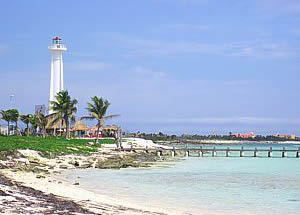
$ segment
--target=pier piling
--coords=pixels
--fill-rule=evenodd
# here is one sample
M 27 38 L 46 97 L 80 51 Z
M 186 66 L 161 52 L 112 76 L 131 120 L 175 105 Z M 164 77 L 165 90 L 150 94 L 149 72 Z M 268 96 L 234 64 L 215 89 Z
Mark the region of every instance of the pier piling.
M 171 152 L 172 157 L 175 157 L 176 151 L 175 146 L 173 146 L 173 150 Z
M 287 153 L 285 149 L 285 147 L 283 147 L 282 155 L 283 159 L 285 157 L 287 157 Z
M 157 150 L 157 156 L 161 157 L 162 154 L 161 151 Z
M 202 151 L 198 151 L 198 157 L 203 157 L 203 152 Z
M 240 151 L 240 157 L 244 157 L 244 148 L 242 147 Z
M 189 153 L 187 145 L 186 144 L 185 151 L 185 157 L 189 157 Z
M 254 153 L 254 157 L 257 157 L 258 156 L 258 152 L 257 148 L 255 148 Z
M 200 148 L 200 151 L 198 151 L 199 158 L 200 156 L 203 157 L 204 156 L 202 148 L 202 145 Z
M 216 148 L 214 147 L 212 151 L 212 157 L 216 157 L 217 155 Z
M 185 157 L 189 157 L 189 151 L 187 149 L 185 152 Z
M 269 158 L 272 157 L 272 147 L 270 147 L 270 150 L 268 152 L 268 156 Z
M 226 152 L 226 157 L 229 157 L 230 155 L 230 149 L 231 148 L 227 147 Z

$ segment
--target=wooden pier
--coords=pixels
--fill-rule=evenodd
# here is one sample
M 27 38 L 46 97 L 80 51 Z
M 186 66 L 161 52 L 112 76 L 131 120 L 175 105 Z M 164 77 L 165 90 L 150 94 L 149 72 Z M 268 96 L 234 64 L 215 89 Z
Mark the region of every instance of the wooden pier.
M 284 147 L 281 149 L 277 149 L 279 148 L 274 149 L 271 147 L 267 149 L 258 149 L 260 148 L 249 149 L 242 147 L 239 149 L 236 148 L 232 149 L 230 147 L 219 149 L 215 147 L 211 148 L 187 148 L 189 147 L 183 148 L 174 148 L 176 147 L 170 148 L 136 148 L 133 147 L 129 148 L 124 148 L 120 151 L 134 152 L 139 151 L 143 151 L 147 153 L 154 152 L 158 155 L 156 156 L 171 155 L 172 157 L 179 156 L 183 156 L 188 157 L 190 156 L 205 157 L 209 156 L 214 157 L 232 157 L 232 151 L 239 155 L 233 157 L 269 157 L 269 158 L 273 157 L 273 152 L 274 152 L 280 155 L 275 157 L 283 157 L 281 158 L 288 157 L 292 157 L 291 155 L 296 158 L 300 158 L 300 147 L 297 149 L 287 149 Z M 246 151 L 247 155 L 244 155 Z

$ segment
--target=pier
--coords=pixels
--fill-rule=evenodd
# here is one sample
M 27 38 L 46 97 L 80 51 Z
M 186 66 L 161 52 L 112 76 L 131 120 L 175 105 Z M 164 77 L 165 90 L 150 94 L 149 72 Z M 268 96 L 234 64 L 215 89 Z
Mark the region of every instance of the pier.
M 260 149 L 256 147 L 253 149 L 249 149 L 242 147 L 240 149 L 227 147 L 228 148 L 219 148 L 219 149 L 215 147 L 211 148 L 187 148 L 189 147 L 181 148 L 174 148 L 176 147 L 170 148 L 136 148 L 133 147 L 129 148 L 124 148 L 120 151 L 132 152 L 143 151 L 147 153 L 153 152 L 157 154 L 157 156 L 165 156 L 169 155 L 173 157 L 177 156 L 192 157 L 250 157 L 269 157 L 269 158 L 273 157 L 274 153 L 278 153 L 276 157 L 280 157 L 284 158 L 287 157 L 292 158 L 290 157 L 300 158 L 300 147 L 297 149 L 287 149 L 284 147 L 281 149 L 277 149 L 279 148 L 274 149 L 271 147 L 267 149 Z M 235 156 L 231 155 L 235 152 Z

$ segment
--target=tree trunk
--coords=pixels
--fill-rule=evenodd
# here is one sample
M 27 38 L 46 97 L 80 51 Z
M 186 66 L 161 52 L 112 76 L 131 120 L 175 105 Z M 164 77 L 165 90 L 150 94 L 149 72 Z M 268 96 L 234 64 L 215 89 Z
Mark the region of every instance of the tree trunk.
M 44 126 L 43 131 L 43 138 L 47 137 L 46 136 L 46 128 Z
M 16 126 L 16 136 L 18 136 L 18 122 L 17 121 L 15 122 Z
M 99 139 L 99 135 L 100 125 L 101 127 L 100 121 L 97 126 L 97 132 L 96 136 L 97 134 L 96 139 L 96 144 L 98 144 Z
M 69 120 L 67 119 L 65 119 L 66 125 L 67 139 L 70 139 L 70 135 L 69 126 Z
M 8 123 L 7 136 L 11 135 L 10 134 L 10 128 L 9 130 L 10 124 L 8 120 Z
M 26 130 L 27 128 L 27 138 L 29 135 L 29 123 L 26 124 L 27 126 Z

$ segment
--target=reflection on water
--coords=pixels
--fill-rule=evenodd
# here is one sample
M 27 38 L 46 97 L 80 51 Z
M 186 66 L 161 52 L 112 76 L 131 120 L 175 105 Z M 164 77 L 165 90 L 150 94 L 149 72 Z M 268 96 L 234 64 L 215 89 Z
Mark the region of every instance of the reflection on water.
M 107 170 L 102 170 L 94 169 L 70 171 L 65 173 L 70 180 L 78 180 L 76 176 L 80 176 L 80 184 L 88 189 L 116 198 L 121 198 L 145 206 L 154 206 L 172 211 L 188 212 L 192 214 L 199 214 L 199 211 L 209 211 L 209 214 L 271 214 L 275 215 L 284 214 L 299 215 L 300 207 L 300 159 L 294 158 L 242 158 L 234 157 L 230 158 L 222 157 L 212 157 L 198 158 L 189 158 L 182 162 L 179 162 L 169 168 L 139 169 Z M 297 144 L 284 147 L 297 148 Z M 283 146 L 272 145 L 273 149 Z M 264 147 L 270 147 L 269 144 Z

